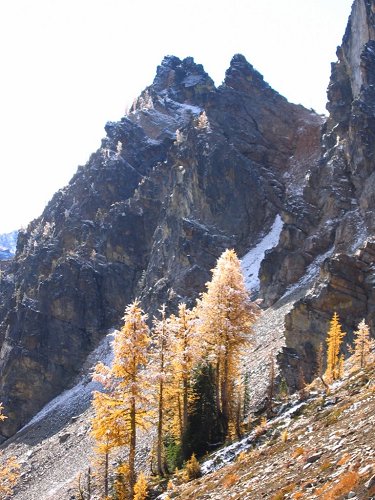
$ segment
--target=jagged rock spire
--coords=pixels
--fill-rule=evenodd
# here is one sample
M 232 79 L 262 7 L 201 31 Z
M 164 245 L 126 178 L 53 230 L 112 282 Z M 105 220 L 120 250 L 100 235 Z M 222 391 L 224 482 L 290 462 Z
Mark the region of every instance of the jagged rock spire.
M 225 75 L 224 85 L 233 89 L 247 91 L 249 87 L 263 89 L 270 89 L 270 86 L 264 81 L 263 77 L 246 59 L 242 54 L 235 54 L 232 59 L 229 67 Z
M 158 93 L 165 91 L 171 91 L 178 94 L 185 89 L 188 89 L 199 85 L 214 89 L 215 86 L 213 81 L 205 71 L 202 65 L 196 63 L 192 57 L 188 57 L 182 60 L 177 57 L 172 55 L 168 55 L 163 59 L 162 63 L 158 66 L 156 75 L 152 85 L 153 90 Z

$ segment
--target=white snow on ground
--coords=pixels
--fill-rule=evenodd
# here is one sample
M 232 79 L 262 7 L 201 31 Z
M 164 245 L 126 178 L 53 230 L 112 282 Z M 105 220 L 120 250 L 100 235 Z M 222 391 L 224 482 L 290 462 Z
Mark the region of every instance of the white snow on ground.
M 70 389 L 66 390 L 52 400 L 23 427 L 20 432 L 24 430 L 30 426 L 47 418 L 50 420 L 70 418 L 89 406 L 93 391 L 101 388 L 100 384 L 96 382 L 92 381 L 92 371 L 95 365 L 100 361 L 108 366 L 112 363 L 113 355 L 112 344 L 114 332 L 113 329 L 101 342 L 97 348 L 89 356 L 87 361 L 88 365 L 87 369 L 84 374 L 80 377 L 76 385 Z
M 283 225 L 283 222 L 279 214 L 277 215 L 273 224 L 268 234 L 253 248 L 242 258 L 242 268 L 245 278 L 245 282 L 246 288 L 250 291 L 258 290 L 260 282 L 258 276 L 261 263 L 264 258 L 266 250 L 271 249 L 277 245 Z
M 211 473 L 223 467 L 225 464 L 233 462 L 236 457 L 242 452 L 247 450 L 252 447 L 257 438 L 257 430 L 255 429 L 241 440 L 223 448 L 212 454 L 210 459 L 203 462 L 201 466 L 201 470 L 203 475 Z M 268 422 L 268 427 L 277 424 L 281 424 L 283 427 L 288 426 L 293 416 L 301 410 L 307 403 L 296 400 L 278 416 Z

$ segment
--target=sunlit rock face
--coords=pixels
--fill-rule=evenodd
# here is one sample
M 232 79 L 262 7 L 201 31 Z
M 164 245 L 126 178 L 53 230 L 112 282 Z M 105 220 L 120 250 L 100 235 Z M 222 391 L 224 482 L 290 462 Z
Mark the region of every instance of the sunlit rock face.
M 261 75 L 239 54 L 231 62 L 223 84 L 217 88 L 201 66 L 191 58 L 166 57 L 158 68 L 153 84 L 142 93 L 126 116 L 116 123 L 108 123 L 102 145 L 77 172 L 68 185 L 55 194 L 40 217 L 19 235 L 16 257 L 2 281 L 0 307 L 0 399 L 6 408 L 8 417 L 0 429 L 4 437 L 11 435 L 50 399 L 70 383 L 86 357 L 109 328 L 120 325 L 126 304 L 138 296 L 151 317 L 164 301 L 171 312 L 179 301 L 192 302 L 204 288 L 216 260 L 225 249 L 234 247 L 241 256 L 269 231 L 278 213 L 288 220 L 294 192 L 302 193 L 308 169 L 313 169 L 319 154 L 319 138 L 322 119 L 313 112 L 289 103 L 266 83 Z
M 342 45 L 337 49 L 338 61 L 332 65 L 332 75 L 328 90 L 328 109 L 330 113 L 322 133 L 322 154 L 317 168 L 312 171 L 303 193 L 302 210 L 288 220 L 284 227 L 278 247 L 268 254 L 261 269 L 262 295 L 268 305 L 275 304 L 282 296 L 291 297 L 290 290 L 305 287 L 305 292 L 295 302 L 293 307 L 286 317 L 284 330 L 286 347 L 282 361 L 285 375 L 291 385 L 298 385 L 298 373 L 300 365 L 308 381 L 315 373 L 317 352 L 320 343 L 324 343 L 329 321 L 334 311 L 338 312 L 347 333 L 346 341 L 350 342 L 352 333 L 363 317 L 373 330 L 375 323 L 374 283 L 375 185 L 374 155 L 375 147 L 375 3 L 368 0 L 355 0 Z

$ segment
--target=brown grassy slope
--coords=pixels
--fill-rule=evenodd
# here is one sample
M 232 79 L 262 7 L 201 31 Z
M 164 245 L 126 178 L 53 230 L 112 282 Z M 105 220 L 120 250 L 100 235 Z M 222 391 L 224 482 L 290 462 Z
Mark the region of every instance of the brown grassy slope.
M 289 423 L 281 421 L 273 426 L 271 421 L 264 441 L 254 448 L 241 454 L 234 463 L 228 465 L 213 473 L 168 492 L 171 498 L 195 500 L 202 499 L 230 499 L 245 500 L 270 499 L 274 500 L 289 499 L 307 499 L 340 500 L 352 494 L 352 498 L 363 499 L 375 498 L 375 487 L 369 488 L 369 481 L 375 473 L 375 366 L 363 372 L 358 372 L 344 378 L 342 384 L 331 387 L 331 392 L 328 396 L 322 391 L 307 402 L 300 415 L 293 418 Z

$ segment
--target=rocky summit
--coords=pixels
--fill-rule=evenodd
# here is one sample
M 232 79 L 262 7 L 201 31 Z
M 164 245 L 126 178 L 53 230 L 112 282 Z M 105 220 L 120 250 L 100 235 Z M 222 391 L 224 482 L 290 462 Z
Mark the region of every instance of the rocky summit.
M 8 438 L 73 381 L 87 358 L 111 328 L 119 326 L 126 305 L 137 296 L 151 316 L 163 302 L 172 312 L 181 300 L 191 304 L 204 288 L 217 259 L 226 248 L 234 248 L 241 258 L 262 247 L 260 274 L 251 286 L 253 297 L 261 297 L 264 313 L 255 328 L 256 359 L 249 352 L 249 366 L 259 389 L 271 355 L 277 357 L 278 366 L 292 390 L 300 385 L 299 365 L 305 380 L 310 381 L 316 369 L 318 345 L 325 339 L 328 322 L 334 309 L 339 310 L 348 336 L 364 317 L 373 330 L 375 323 L 374 263 L 375 249 L 375 175 L 373 167 L 375 140 L 375 4 L 374 0 L 355 0 L 348 26 L 333 69 L 328 91 L 328 119 L 298 105 L 292 104 L 272 89 L 242 55 L 234 55 L 221 86 L 217 87 L 201 65 L 190 58 L 164 57 L 152 84 L 144 90 L 121 121 L 106 123 L 103 143 L 79 169 L 68 185 L 56 193 L 40 217 L 19 233 L 16 254 L 2 275 L 0 291 L 0 397 L 9 418 L 0 424 L 2 440 Z M 279 224 L 276 243 L 264 248 L 264 242 Z M 264 391 L 254 388 L 254 404 L 260 405 Z

